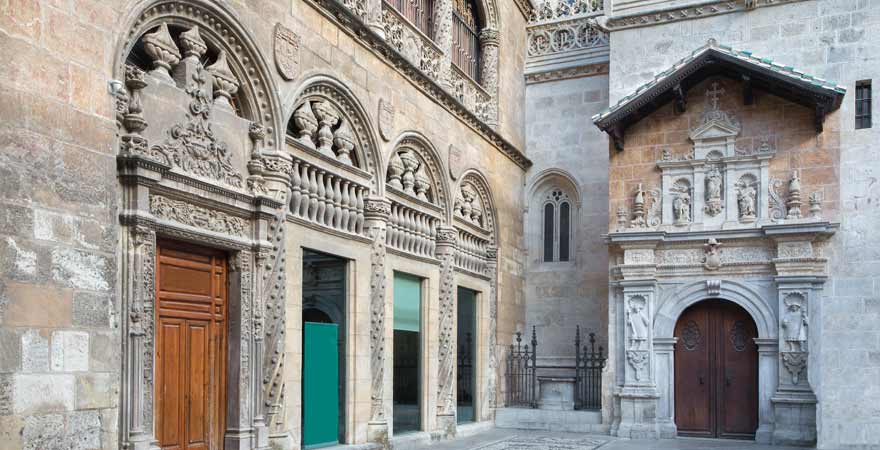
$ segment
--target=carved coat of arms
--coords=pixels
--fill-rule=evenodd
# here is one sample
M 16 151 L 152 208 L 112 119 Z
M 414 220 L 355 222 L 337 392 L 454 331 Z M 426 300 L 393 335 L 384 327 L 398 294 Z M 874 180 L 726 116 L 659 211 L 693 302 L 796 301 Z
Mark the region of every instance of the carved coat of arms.
M 378 122 L 380 134 L 381 136 L 386 142 L 392 140 L 395 127 L 395 108 L 393 104 L 383 99 L 379 99 L 378 116 Z
M 274 55 L 277 68 L 281 76 L 286 80 L 293 80 L 299 75 L 301 38 L 291 30 L 280 23 L 276 23 L 274 37 Z

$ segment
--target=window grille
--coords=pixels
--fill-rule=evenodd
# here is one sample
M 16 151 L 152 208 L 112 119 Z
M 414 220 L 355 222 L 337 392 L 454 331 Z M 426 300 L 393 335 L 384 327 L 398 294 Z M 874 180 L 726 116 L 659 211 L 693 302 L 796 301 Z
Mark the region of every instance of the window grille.
M 386 0 L 389 4 L 414 25 L 422 32 L 426 35 L 433 38 L 433 24 L 434 0 Z
M 472 0 L 454 0 L 453 29 L 453 39 L 452 58 L 453 64 L 478 83 L 480 82 L 481 49 L 479 35 L 479 25 L 476 8 Z

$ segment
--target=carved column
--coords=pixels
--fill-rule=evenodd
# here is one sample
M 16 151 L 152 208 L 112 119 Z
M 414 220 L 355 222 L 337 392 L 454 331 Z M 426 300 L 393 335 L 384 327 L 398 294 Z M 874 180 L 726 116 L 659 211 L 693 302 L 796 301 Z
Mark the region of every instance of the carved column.
M 498 259 L 497 247 L 491 245 L 487 250 L 487 271 L 490 278 L 490 291 L 488 301 L 489 315 L 488 313 L 487 347 L 489 351 L 487 373 L 487 383 L 481 408 L 483 420 L 492 420 L 494 416 L 494 411 L 497 406 L 498 355 L 501 350 L 497 344 L 498 290 L 498 279 L 497 275 Z
M 154 381 L 153 364 L 154 330 L 153 326 L 155 289 L 155 264 L 156 236 L 153 230 L 140 225 L 134 225 L 129 228 L 129 233 L 124 234 L 127 250 L 123 256 L 123 299 L 128 311 L 125 327 L 127 334 L 125 342 L 127 359 L 123 363 L 127 389 L 123 392 L 124 429 L 128 432 L 127 440 L 133 450 L 145 450 L 154 448 L 155 443 L 153 422 L 153 385 Z
M 434 3 L 434 16 L 433 20 L 434 32 L 434 43 L 439 47 L 442 52 L 442 56 L 439 67 L 439 72 L 441 75 L 441 83 L 443 87 L 451 91 L 453 86 L 451 74 L 452 68 L 452 30 L 453 8 L 453 0 L 436 0 Z
M 384 29 L 382 16 L 383 14 L 383 8 L 382 4 L 383 0 L 366 0 L 367 12 L 366 19 L 369 26 L 373 31 L 384 39 L 387 37 Z
M 489 28 L 485 28 L 480 32 L 481 48 L 481 82 L 482 86 L 489 94 L 491 98 L 489 103 L 487 112 L 488 118 L 487 123 L 491 126 L 497 126 L 499 121 L 498 112 L 499 77 L 498 73 L 499 57 L 500 35 L 498 30 Z
M 239 382 L 228 385 L 226 417 L 225 449 L 251 450 L 252 432 L 251 424 L 252 386 L 251 350 L 253 334 L 252 319 L 252 310 L 253 300 L 251 255 L 250 251 L 239 251 L 229 261 L 229 290 L 231 300 L 237 293 L 238 301 L 229 301 L 229 332 L 228 344 L 230 357 L 228 364 L 228 380 Z
M 440 310 L 438 395 L 437 402 L 437 432 L 447 438 L 455 436 L 456 431 L 456 378 L 455 373 L 457 352 L 456 337 L 456 289 L 454 277 L 454 256 L 457 234 L 454 227 L 442 226 L 437 229 L 436 244 L 436 256 L 441 262 L 439 306 Z
M 266 195 L 281 203 L 281 208 L 274 213 L 261 231 L 270 247 L 259 252 L 256 261 L 259 266 L 259 300 L 260 316 L 255 318 L 255 323 L 262 331 L 255 340 L 255 347 L 260 359 L 258 367 L 263 388 L 256 395 L 259 400 L 259 413 L 255 414 L 255 432 L 258 448 L 266 448 L 272 440 L 272 447 L 284 449 L 293 447 L 293 440 L 287 420 L 285 373 L 284 365 L 285 361 L 286 304 L 285 273 L 285 230 L 286 216 L 289 209 L 288 198 L 292 165 L 289 156 L 279 153 L 266 153 L 263 158 Z
M 385 367 L 385 340 L 386 278 L 385 264 L 386 252 L 386 229 L 391 213 L 391 202 L 381 197 L 370 197 L 364 200 L 364 216 L 368 237 L 372 240 L 371 249 L 370 316 L 371 323 L 370 332 L 371 402 L 371 414 L 368 426 L 368 441 L 379 443 L 388 448 L 388 425 L 386 415 L 387 409 L 385 391 L 386 384 Z

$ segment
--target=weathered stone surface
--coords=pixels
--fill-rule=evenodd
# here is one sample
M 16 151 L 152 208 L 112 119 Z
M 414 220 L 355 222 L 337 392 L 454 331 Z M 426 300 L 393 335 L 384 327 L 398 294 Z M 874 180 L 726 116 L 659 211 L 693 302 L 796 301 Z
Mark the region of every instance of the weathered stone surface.
M 116 372 L 120 370 L 120 366 L 119 339 L 118 334 L 110 332 L 95 332 L 90 335 L 90 358 L 89 367 L 96 372 Z
M 108 260 L 102 256 L 81 251 L 58 247 L 52 250 L 52 274 L 53 280 L 67 287 L 97 291 L 107 291 L 110 287 L 110 282 L 108 277 L 110 273 Z
M 24 421 L 21 417 L 15 416 L 8 416 L 0 415 L 0 450 L 23 450 L 21 439 L 24 426 Z
M 79 292 L 74 295 L 73 302 L 73 325 L 85 327 L 107 327 L 110 325 L 111 303 L 111 296 L 108 294 L 96 294 L 84 292 Z
M 78 375 L 76 379 L 76 409 L 90 409 L 111 408 L 116 406 L 116 399 L 118 395 L 118 379 L 116 373 L 90 373 L 92 374 Z
M 75 384 L 74 376 L 70 374 L 15 374 L 13 378 L 13 387 L 12 391 L 13 403 L 13 413 L 21 415 L 28 415 L 47 412 L 69 411 L 74 409 L 75 403 Z
M 5 294 L 7 305 L 2 316 L 4 326 L 58 327 L 70 326 L 72 319 L 72 295 L 70 291 L 42 286 L 16 283 L 11 283 L 6 285 Z M 0 305 L 4 297 L 0 289 Z
M 48 372 L 50 367 L 49 362 L 49 338 L 48 334 L 45 330 L 29 329 L 22 334 L 20 342 L 21 362 L 21 368 L 23 372 Z
M 21 370 L 22 366 L 22 348 L 20 340 L 20 335 L 17 330 L 5 329 L 0 329 L 0 373 L 9 373 Z
M 57 331 L 52 333 L 51 350 L 51 371 L 57 371 L 72 372 L 87 371 L 89 367 L 89 337 L 88 333 L 75 331 Z

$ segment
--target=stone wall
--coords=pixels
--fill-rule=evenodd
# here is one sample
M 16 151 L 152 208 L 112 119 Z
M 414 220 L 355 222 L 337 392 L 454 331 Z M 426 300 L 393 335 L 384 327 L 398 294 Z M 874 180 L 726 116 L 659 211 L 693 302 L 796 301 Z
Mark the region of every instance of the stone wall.
M 526 90 L 527 152 L 535 163 L 528 175 L 525 194 L 527 209 L 525 215 L 527 260 L 526 305 L 526 325 L 536 325 L 541 357 L 574 359 L 573 347 L 576 325 L 586 332 L 595 332 L 602 343 L 607 340 L 607 249 L 601 237 L 606 233 L 608 175 L 607 137 L 589 124 L 590 117 L 607 106 L 607 75 L 596 76 L 529 84 Z M 542 208 L 547 189 L 561 188 L 577 203 L 572 214 L 571 258 L 569 262 L 543 262 Z
M 878 78 L 877 43 L 876 37 L 880 24 L 880 3 L 854 0 L 822 0 L 799 2 L 685 21 L 676 21 L 654 26 L 633 28 L 612 32 L 610 85 L 612 103 L 712 38 L 738 49 L 744 49 L 845 86 L 848 91 L 840 110 L 828 118 L 821 139 L 839 129 L 839 143 L 827 142 L 829 148 L 839 148 L 839 216 L 841 228 L 833 238 L 827 252 L 832 276 L 813 315 L 813 329 L 819 336 L 817 369 L 811 372 L 811 383 L 818 396 L 818 447 L 823 448 L 865 448 L 878 445 L 878 404 L 880 393 L 876 380 L 880 377 L 880 342 L 876 340 L 879 309 L 877 282 L 880 278 L 880 255 L 872 237 L 880 216 L 875 178 L 878 167 L 870 146 L 880 137 L 875 124 L 874 129 L 854 130 L 854 94 L 856 81 Z M 611 197 L 623 195 L 612 190 Z
M 108 92 L 120 43 L 127 38 L 126 20 L 150 2 L 15 0 L 0 5 L 0 53 L 8 63 L 0 67 L 0 382 L 0 447 L 4 450 L 66 448 L 87 449 L 118 448 L 121 356 L 120 305 L 120 238 L 118 217 L 121 191 L 116 176 L 117 140 L 113 97 Z M 363 107 L 377 136 L 379 100 L 393 104 L 396 111 L 388 142 L 407 130 L 422 133 L 445 158 L 451 145 L 462 152 L 453 170 L 457 175 L 474 168 L 486 176 L 496 209 L 499 280 L 498 346 L 503 349 L 517 323 L 522 323 L 523 272 L 521 207 L 524 171 L 492 142 L 440 104 L 304 0 L 237 2 L 205 0 L 209 4 L 221 4 L 250 32 L 279 91 L 269 93 L 282 108 L 276 112 L 287 120 L 304 79 L 323 74 L 346 85 Z M 522 124 L 524 19 L 514 4 L 498 1 L 502 36 L 500 55 L 501 129 L 504 138 L 521 146 Z M 297 76 L 285 82 L 273 66 L 274 27 L 279 21 L 301 39 Z M 392 149 L 390 143 L 382 142 L 382 166 Z

